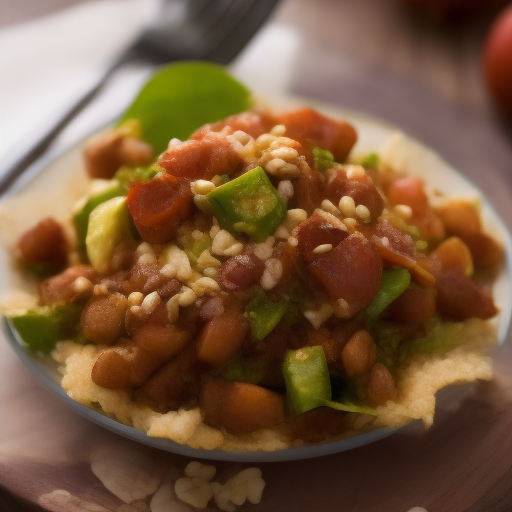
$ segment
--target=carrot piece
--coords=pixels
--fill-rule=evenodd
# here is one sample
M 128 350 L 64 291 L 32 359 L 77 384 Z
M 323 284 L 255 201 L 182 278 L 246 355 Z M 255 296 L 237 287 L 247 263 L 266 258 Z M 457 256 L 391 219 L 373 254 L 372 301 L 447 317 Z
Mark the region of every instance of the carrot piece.
M 166 243 L 172 239 L 181 223 L 189 216 L 192 206 L 192 194 L 188 180 L 168 175 L 164 175 L 148 182 L 131 188 L 127 198 L 127 204 L 136 226 L 143 239 L 151 243 Z
M 435 283 L 435 279 L 433 275 L 422 267 L 414 260 L 383 245 L 381 240 L 374 235 L 373 240 L 382 259 L 399 267 L 410 270 L 410 271 L 419 283 L 425 286 L 433 286 Z
M 284 422 L 284 402 L 282 396 L 274 392 L 253 384 L 238 382 L 230 382 L 223 379 L 211 380 L 207 380 L 202 391 L 201 404 L 205 411 L 205 422 L 213 426 L 225 428 L 232 431 L 252 431 L 262 428 L 266 428 Z

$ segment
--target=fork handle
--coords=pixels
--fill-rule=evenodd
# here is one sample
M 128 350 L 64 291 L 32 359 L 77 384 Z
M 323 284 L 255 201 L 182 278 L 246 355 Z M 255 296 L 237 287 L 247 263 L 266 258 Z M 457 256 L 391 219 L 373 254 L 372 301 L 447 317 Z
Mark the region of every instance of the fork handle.
M 20 142 L 10 150 L 0 167 L 0 196 L 5 193 L 25 170 L 40 157 L 54 140 L 76 115 L 81 112 L 84 108 L 94 97 L 110 77 L 115 68 L 111 67 L 97 78 L 82 95 L 82 96 L 62 112 L 49 122 L 45 121 L 46 129 L 35 129 L 30 136 L 24 138 L 24 141 Z

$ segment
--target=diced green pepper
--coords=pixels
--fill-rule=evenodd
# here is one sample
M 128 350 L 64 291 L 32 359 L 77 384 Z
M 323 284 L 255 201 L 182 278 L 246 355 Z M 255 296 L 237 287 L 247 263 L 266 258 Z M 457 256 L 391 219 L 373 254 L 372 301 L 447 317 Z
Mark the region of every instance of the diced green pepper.
M 206 234 L 203 234 L 200 238 L 192 239 L 190 245 L 189 244 L 184 248 L 184 252 L 185 252 L 189 260 L 190 264 L 194 267 L 197 265 L 197 261 L 202 252 L 211 247 L 212 241 L 210 237 Z
M 81 207 L 73 216 L 73 221 L 77 236 L 79 249 L 85 249 L 85 241 L 87 234 L 90 213 L 99 205 L 113 198 L 126 195 L 127 191 L 124 185 L 117 180 L 111 180 L 111 182 L 105 189 L 98 193 L 91 195 Z
M 361 159 L 360 164 L 362 166 L 366 169 L 377 169 L 379 162 L 380 159 L 378 154 L 374 152 L 367 155 Z
M 18 333 L 20 337 L 30 350 L 36 352 L 49 353 L 54 347 L 56 342 L 76 337 L 79 333 L 79 327 L 80 315 L 84 305 L 74 303 L 70 303 L 59 306 L 42 306 L 27 310 L 7 312 L 6 315 L 12 326 Z
M 369 317 L 374 319 L 378 317 L 409 285 L 411 277 L 407 269 L 392 268 L 394 269 L 383 269 L 380 287 L 375 297 L 366 310 Z
M 147 182 L 154 178 L 159 173 L 164 171 L 163 168 L 156 164 L 154 164 L 149 167 L 140 167 L 136 168 L 122 167 L 117 171 L 114 177 L 125 189 L 125 195 L 132 186 Z
M 269 365 L 269 359 L 264 356 L 249 358 L 239 354 L 225 365 L 223 368 L 222 375 L 228 380 L 232 381 L 245 382 L 253 384 L 258 384 L 264 377 Z
M 262 340 L 274 329 L 285 314 L 288 307 L 287 302 L 283 301 L 276 303 L 272 302 L 260 287 L 255 297 L 246 307 L 245 310 L 248 315 L 252 337 L 258 340 Z
M 272 184 L 262 167 L 257 167 L 236 178 L 218 187 L 208 194 L 207 197 L 212 207 L 214 214 L 222 228 L 232 232 L 246 233 L 257 242 L 261 242 L 274 233 L 275 229 L 281 224 L 286 215 L 286 203 Z
M 306 347 L 293 351 L 288 351 L 283 362 L 282 369 L 285 380 L 288 398 L 292 409 L 296 414 L 301 414 L 317 407 L 324 405 L 324 402 L 331 399 L 331 387 L 326 359 L 324 351 L 321 346 L 313 346 L 311 347 Z
M 90 216 L 86 240 L 86 249 L 89 260 L 96 271 L 100 273 L 107 273 L 110 267 L 111 261 L 114 254 L 118 247 L 122 244 L 126 246 L 134 245 L 135 241 L 133 237 L 133 221 L 126 203 L 126 197 L 116 197 L 101 204 L 94 209 Z
M 335 163 L 333 155 L 330 151 L 316 147 L 312 151 L 314 156 L 315 166 L 318 171 L 325 171 L 333 167 Z

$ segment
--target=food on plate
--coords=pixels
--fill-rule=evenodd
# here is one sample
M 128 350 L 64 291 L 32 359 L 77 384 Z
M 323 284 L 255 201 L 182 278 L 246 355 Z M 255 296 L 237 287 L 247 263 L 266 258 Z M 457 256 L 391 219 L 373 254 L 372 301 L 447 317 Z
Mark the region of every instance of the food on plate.
M 197 128 L 187 140 L 171 139 L 166 150 L 143 168 L 127 155 L 107 175 L 101 158 L 101 173 L 90 158 L 122 138 L 133 138 L 138 120 L 130 120 L 90 140 L 83 151 L 91 179 L 101 175 L 72 214 L 73 240 L 69 238 L 70 227 L 48 218 L 41 221 L 20 237 L 17 254 L 20 264 L 56 273 L 40 282 L 37 306 L 5 312 L 27 347 L 50 355 L 61 364 L 62 386 L 71 398 L 157 437 L 163 437 L 198 448 L 236 450 L 274 450 L 350 436 L 382 426 L 399 426 L 418 418 L 432 424 L 436 390 L 450 383 L 492 378 L 491 365 L 485 353 L 496 339 L 494 319 L 498 313 L 489 285 L 476 280 L 483 269 L 499 265 L 503 257 L 502 244 L 485 232 L 475 202 L 445 197 L 434 206 L 421 179 L 392 168 L 374 153 L 356 162 L 349 157 L 357 138 L 355 127 L 306 107 L 284 112 L 258 107 Z M 131 148 L 150 150 L 140 139 Z

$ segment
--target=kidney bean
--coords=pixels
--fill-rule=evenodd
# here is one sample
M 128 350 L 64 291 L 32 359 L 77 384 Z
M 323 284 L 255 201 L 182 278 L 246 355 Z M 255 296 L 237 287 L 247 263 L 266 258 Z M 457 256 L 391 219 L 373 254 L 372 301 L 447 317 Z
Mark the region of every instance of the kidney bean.
M 258 284 L 265 268 L 264 262 L 258 258 L 254 253 L 246 253 L 229 258 L 221 267 L 219 273 L 222 285 L 228 290 L 232 291 L 239 290 L 245 290 L 256 284 Z
M 128 303 L 126 297 L 119 293 L 113 293 L 105 297 L 94 299 L 87 304 L 82 312 L 80 322 L 85 335 L 90 340 L 98 344 L 103 344 L 110 345 L 118 341 L 124 331 L 125 316 L 128 307 Z
M 396 397 L 397 391 L 393 378 L 388 369 L 382 363 L 375 363 L 371 369 L 368 387 L 368 393 L 371 400 L 377 404 L 381 404 Z
M 68 249 L 67 243 L 64 231 L 61 225 L 54 219 L 50 217 L 42 220 L 22 235 L 18 241 L 17 246 L 19 253 L 19 258 L 22 263 L 30 265 L 43 265 L 48 266 L 49 271 L 57 271 L 66 266 Z
M 251 431 L 263 428 L 267 428 L 284 422 L 284 401 L 281 395 L 256 385 L 239 382 L 230 382 L 223 379 L 210 379 L 205 382 L 201 396 L 201 405 L 205 412 L 205 422 L 215 427 L 222 427 L 232 431 Z
M 375 362 L 376 354 L 376 347 L 372 337 L 368 331 L 364 330 L 360 330 L 351 337 L 341 352 L 341 356 L 346 373 L 350 376 L 355 375 L 361 375 L 368 372 Z

